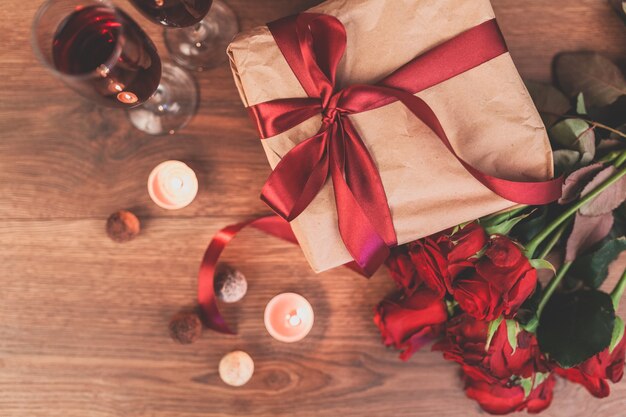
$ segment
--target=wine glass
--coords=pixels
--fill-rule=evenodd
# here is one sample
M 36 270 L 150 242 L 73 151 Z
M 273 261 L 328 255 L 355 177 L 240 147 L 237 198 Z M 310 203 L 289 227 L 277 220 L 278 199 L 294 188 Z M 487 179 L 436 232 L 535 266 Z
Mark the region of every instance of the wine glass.
M 85 97 L 105 106 L 128 109 L 132 125 L 145 132 L 152 134 L 172 133 L 177 129 L 185 125 L 194 113 L 197 103 L 197 90 L 193 79 L 183 70 L 171 64 L 162 64 L 154 44 L 138 25 L 125 13 L 111 4 L 109 0 L 46 0 L 37 12 L 33 24 L 32 46 L 40 61 L 50 69 L 70 87 Z
M 239 29 L 235 13 L 221 0 L 130 0 L 133 5 L 152 21 L 166 26 L 164 33 L 165 43 L 173 60 L 185 68 L 199 71 L 217 66 L 225 61 L 226 57 L 225 50 Z

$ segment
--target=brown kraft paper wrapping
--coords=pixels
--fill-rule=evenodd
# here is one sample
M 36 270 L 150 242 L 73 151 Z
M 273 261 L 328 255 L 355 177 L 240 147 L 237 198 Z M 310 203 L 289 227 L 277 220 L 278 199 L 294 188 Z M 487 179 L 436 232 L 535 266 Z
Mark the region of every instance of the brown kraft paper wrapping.
M 516 205 L 496 195 L 470 175 L 430 130 L 400 103 L 396 102 L 378 109 L 349 116 L 378 167 L 390 207 L 399 244 L 406 243 L 473 219 Z M 544 126 L 510 56 L 506 53 L 473 69 L 416 94 L 430 105 L 437 115 L 457 153 L 466 161 L 489 175 L 520 181 L 546 180 L 552 177 L 552 153 Z M 308 11 L 336 16 L 345 26 L 348 38 L 346 52 L 339 67 L 338 76 L 340 88 L 357 83 L 374 83 L 417 56 L 452 37 L 494 17 L 489 0 L 329 0 Z M 263 26 L 239 34 L 228 48 L 233 74 L 244 105 L 248 106 L 281 98 L 308 97 L 283 57 L 267 27 Z M 343 243 L 337 225 L 337 212 L 330 180 L 305 211 L 290 224 L 307 259 L 315 271 L 320 272 L 343 264 L 352 260 Z M 283 133 L 261 141 L 272 168 L 299 142 L 317 133 L 321 123 L 321 116 L 317 116 Z

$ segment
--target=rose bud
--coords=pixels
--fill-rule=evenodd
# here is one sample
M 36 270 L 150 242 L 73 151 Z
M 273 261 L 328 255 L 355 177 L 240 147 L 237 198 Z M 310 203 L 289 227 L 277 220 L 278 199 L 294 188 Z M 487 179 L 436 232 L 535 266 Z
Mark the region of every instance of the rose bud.
M 480 252 L 486 245 L 489 240 L 483 227 L 476 223 L 472 223 L 467 225 L 449 237 L 453 245 L 447 256 L 449 262 L 453 264 L 459 262 L 464 261 Z
M 544 380 L 532 387 L 527 396 L 522 386 L 511 381 L 504 382 L 473 367 L 464 366 L 463 370 L 465 385 L 465 391 L 467 396 L 477 401 L 482 409 L 491 414 L 502 415 L 526 409 L 530 413 L 538 413 L 549 407 L 553 397 L 553 390 L 555 383 L 555 377 L 551 374 Z
M 508 338 L 506 322 L 503 320 L 493 335 L 488 350 L 486 347 L 489 323 L 477 320 L 467 314 L 463 314 L 450 320 L 447 326 L 445 338 L 440 342 L 433 346 L 433 350 L 442 350 L 445 359 L 455 361 L 460 364 L 480 368 L 483 372 L 506 381 L 513 376 L 528 378 L 536 372 L 547 372 L 549 368 L 546 359 L 542 353 L 534 334 L 521 330 L 516 337 L 517 346 L 513 349 Z
M 442 248 L 435 239 L 429 237 L 410 243 L 408 246 L 409 254 L 412 262 L 416 270 L 417 277 L 427 286 L 442 297 L 446 294 L 445 282 L 447 279 L 448 262 Z
M 493 236 L 483 256 L 476 263 L 452 278 L 450 292 L 463 310 L 477 319 L 491 321 L 503 314 L 507 317 L 512 317 L 523 303 L 535 290 L 537 281 L 537 273 L 519 247 L 510 239 L 504 236 Z
M 626 337 L 623 337 L 611 353 L 608 348 L 588 359 L 583 363 L 571 368 L 564 369 L 557 366 L 554 370 L 558 375 L 571 381 L 582 385 L 594 396 L 600 398 L 607 397 L 610 393 L 610 389 L 607 380 L 616 383 L 622 379 L 624 372 L 624 367 L 626 356 Z
M 391 277 L 399 289 L 403 290 L 406 295 L 412 295 L 419 286 L 422 285 L 422 280 L 418 277 L 416 268 L 408 254 L 408 245 L 404 245 L 399 247 L 393 248 L 390 255 L 386 261 L 386 265 L 389 269 Z
M 406 360 L 416 351 L 426 344 L 440 336 L 448 316 L 445 303 L 437 293 L 427 288 L 422 287 L 409 297 L 396 297 L 385 299 L 376 307 L 374 320 L 380 331 L 385 345 L 394 347 L 403 350 L 400 356 L 401 360 Z
M 485 411 L 494 414 L 504 414 L 525 409 L 531 412 L 537 412 L 547 408 L 551 401 L 554 379 L 551 375 L 544 381 L 536 378 L 545 377 L 549 372 L 546 359 L 540 350 L 534 334 L 521 330 L 516 336 L 517 345 L 514 350 L 508 339 L 506 322 L 503 320 L 493 335 L 488 348 L 486 348 L 489 326 L 488 322 L 477 320 L 467 314 L 462 314 L 449 321 L 444 340 L 433 346 L 433 350 L 442 350 L 445 359 L 455 361 L 463 366 L 464 378 L 468 397 L 476 400 Z M 531 389 L 527 396 L 521 384 L 521 378 L 528 378 L 532 381 L 537 381 Z

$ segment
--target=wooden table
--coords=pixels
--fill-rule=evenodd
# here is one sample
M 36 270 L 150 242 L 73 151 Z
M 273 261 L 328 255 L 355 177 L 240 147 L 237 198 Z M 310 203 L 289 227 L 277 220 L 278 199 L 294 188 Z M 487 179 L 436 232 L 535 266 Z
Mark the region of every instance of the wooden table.
M 207 243 L 215 231 L 228 223 L 268 212 L 257 196 L 269 169 L 255 133 L 241 105 L 227 66 L 196 75 L 201 87 L 201 106 L 190 125 L 174 137 L 150 137 L 131 128 L 123 112 L 94 106 L 73 93 L 36 62 L 29 45 L 29 28 L 39 0 L 3 0 L 0 24 L 0 230 L 0 416 L 108 417 L 113 416 L 391 416 L 480 416 L 477 405 L 464 397 L 456 365 L 442 361 L 439 353 L 421 352 L 406 364 L 398 360 L 397 353 L 383 348 L 372 320 L 372 307 L 392 286 L 384 271 L 369 281 L 341 268 L 318 276 L 309 270 L 298 248 L 248 230 L 226 251 L 224 259 L 240 268 L 249 277 L 249 292 L 244 301 L 224 308 L 226 318 L 238 328 L 239 336 L 224 336 L 208 331 L 199 342 L 189 346 L 174 345 L 167 333 L 167 321 L 181 307 L 193 305 L 198 264 Z M 626 58 L 625 28 L 603 0 L 492 0 L 514 59 L 524 76 L 548 81 L 551 59 L 557 51 L 587 49 L 603 51 L 613 58 Z M 275 341 L 266 333 L 261 319 L 264 306 L 274 294 L 287 290 L 299 291 L 313 301 L 317 323 L 305 343 L 286 345 Z M 145 182 L 151 169 L 166 158 L 189 162 L 199 175 L 200 193 L 191 207 L 175 212 L 162 211 L 149 200 Z M 617 386 L 608 400 L 596 401 L 580 387 L 559 382 L 553 407 L 543 415 L 568 417 L 625 416 L 626 383 Z M 238 14 L 243 29 L 313 6 L 317 0 L 228 0 Z M 249 351 L 257 363 L 255 376 L 247 386 L 234 390 L 220 382 L 216 366 L 221 356 L 235 348 Z M 107 215 L 121 208 L 130 208 L 141 218 L 143 231 L 137 239 L 124 245 L 111 242 L 103 232 Z M 137 15 L 125 1 L 119 1 L 152 35 L 165 57 L 159 28 Z

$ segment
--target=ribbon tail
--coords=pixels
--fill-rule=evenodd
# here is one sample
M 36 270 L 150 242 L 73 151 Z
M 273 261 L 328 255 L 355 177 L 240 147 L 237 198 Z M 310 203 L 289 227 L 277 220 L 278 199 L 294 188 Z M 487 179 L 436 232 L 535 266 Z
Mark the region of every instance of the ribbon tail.
M 198 277 L 198 303 L 202 312 L 205 325 L 210 328 L 221 333 L 230 334 L 235 334 L 225 321 L 218 308 L 214 285 L 216 267 L 221 254 L 229 242 L 243 229 L 248 226 L 256 228 L 268 234 L 282 239 L 297 245 L 297 241 L 288 222 L 278 216 L 272 215 L 250 220 L 225 227 L 215 234 L 203 256 Z
M 365 214 L 377 231 L 378 235 L 382 237 L 388 247 L 397 246 L 397 239 L 387 198 L 379 171 L 369 152 L 358 133 L 348 118 L 343 118 L 342 123 L 345 134 L 345 148 L 346 156 L 345 171 L 346 181 L 355 197 Z
M 382 265 L 389 255 L 390 251 L 384 239 L 380 236 L 358 201 L 344 177 L 345 163 L 345 140 L 344 131 L 335 124 L 333 128 L 334 139 L 330 141 L 331 151 L 331 160 L 330 164 L 338 216 L 338 225 L 342 239 L 358 268 L 357 271 L 368 277 L 374 274 L 378 268 Z
M 329 164 L 326 146 L 328 133 L 326 130 L 319 134 L 303 141 L 286 154 L 271 173 L 262 190 L 261 199 L 280 216 L 289 221 L 298 217 L 318 193 L 328 178 Z
M 561 197 L 563 177 L 559 177 L 551 180 L 530 182 L 508 180 L 489 175 L 479 170 L 468 163 L 459 156 L 451 144 L 438 118 L 428 104 L 418 97 L 408 92 L 392 88 L 375 86 L 366 86 L 359 89 L 372 91 L 379 90 L 377 95 L 388 95 L 396 97 L 418 118 L 432 130 L 451 153 L 472 176 L 493 192 L 501 197 L 518 204 L 541 205 L 550 203 Z

